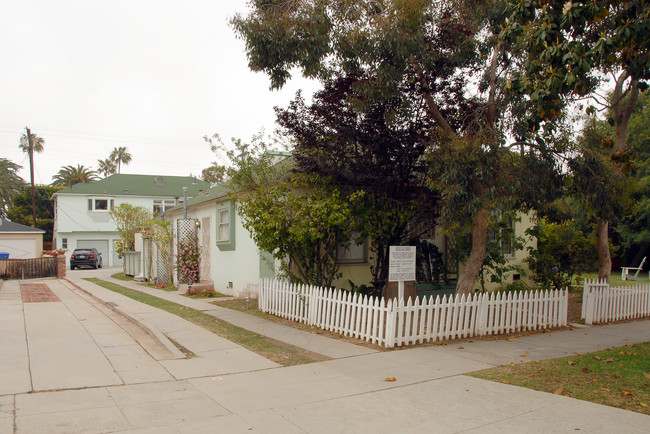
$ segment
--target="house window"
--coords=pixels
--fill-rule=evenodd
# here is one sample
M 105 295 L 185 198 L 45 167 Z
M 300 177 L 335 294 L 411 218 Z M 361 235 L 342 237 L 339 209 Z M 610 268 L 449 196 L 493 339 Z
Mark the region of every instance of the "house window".
M 219 216 L 218 229 L 218 241 L 225 242 L 229 241 L 230 237 L 230 209 L 220 209 L 218 212 Z
M 227 201 L 218 205 L 216 217 L 217 217 L 216 233 L 216 241 L 217 247 L 221 250 L 235 250 L 235 229 L 234 225 L 235 213 L 233 201 Z
M 61 247 L 63 249 L 67 249 L 68 247 L 68 239 L 66 238 L 62 238 L 62 242 Z
M 358 245 L 354 240 L 358 235 L 353 233 L 351 236 L 351 240 L 346 243 L 338 249 L 337 255 L 340 264 L 362 264 L 368 262 L 367 251 L 367 240 Z
M 104 198 L 88 198 L 88 211 L 108 212 L 110 210 L 114 208 L 114 199 Z
M 153 203 L 153 213 L 156 214 L 161 215 L 165 212 L 172 208 L 177 204 L 176 200 L 172 199 L 156 199 Z
M 503 220 L 498 223 L 498 228 L 489 230 L 488 233 L 488 241 L 492 243 L 497 243 L 504 255 L 510 256 L 514 255 L 513 246 L 513 238 L 515 235 L 515 220 L 509 216 L 503 218 Z

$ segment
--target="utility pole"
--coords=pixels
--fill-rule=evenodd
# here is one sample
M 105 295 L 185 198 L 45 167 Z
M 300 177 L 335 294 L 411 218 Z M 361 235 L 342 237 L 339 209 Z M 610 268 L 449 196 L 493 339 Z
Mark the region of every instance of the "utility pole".
M 34 149 L 33 138 L 31 134 L 30 129 L 26 126 L 26 131 L 28 143 L 28 152 L 30 164 L 30 169 L 31 191 L 32 212 L 33 222 L 33 227 L 36 228 L 37 226 L 36 212 L 35 197 L 34 170 L 33 153 Z

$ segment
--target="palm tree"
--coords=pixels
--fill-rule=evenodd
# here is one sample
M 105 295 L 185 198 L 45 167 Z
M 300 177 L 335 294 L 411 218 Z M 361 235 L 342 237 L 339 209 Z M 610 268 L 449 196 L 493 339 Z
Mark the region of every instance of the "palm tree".
M 116 163 L 109 158 L 108 159 L 102 160 L 98 160 L 98 168 L 96 172 L 106 177 L 109 175 L 114 174 L 115 174 L 117 170 Z
M 35 191 L 34 176 L 34 169 L 33 152 L 35 151 L 39 153 L 43 152 L 45 140 L 43 138 L 31 133 L 30 129 L 26 127 L 26 133 L 21 136 L 19 147 L 22 151 L 28 154 L 30 162 L 30 173 L 31 191 L 32 207 L 33 227 L 36 227 L 37 222 L 36 219 Z
M 111 153 L 109 157 L 110 160 L 117 164 L 117 172 L 119 175 L 121 168 L 121 163 L 127 165 L 131 162 L 132 158 L 131 154 L 128 152 L 126 147 L 115 147 Z
M 21 166 L 5 158 L 0 158 L 0 218 L 6 218 L 6 209 L 12 205 L 14 196 L 24 187 L 25 182 L 17 173 Z
M 72 166 L 63 166 L 53 178 L 52 186 L 64 186 L 68 187 L 78 183 L 88 183 L 97 180 L 97 177 L 95 171 L 78 164 L 76 168 Z

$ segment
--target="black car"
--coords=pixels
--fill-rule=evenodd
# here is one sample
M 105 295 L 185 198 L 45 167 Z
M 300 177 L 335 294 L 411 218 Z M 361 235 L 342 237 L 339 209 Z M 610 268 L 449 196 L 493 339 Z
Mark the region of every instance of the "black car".
M 91 267 L 95 269 L 101 268 L 103 264 L 101 255 L 96 248 L 83 248 L 81 249 L 75 249 L 71 255 L 70 260 L 70 269 L 73 270 L 80 267 L 85 266 Z

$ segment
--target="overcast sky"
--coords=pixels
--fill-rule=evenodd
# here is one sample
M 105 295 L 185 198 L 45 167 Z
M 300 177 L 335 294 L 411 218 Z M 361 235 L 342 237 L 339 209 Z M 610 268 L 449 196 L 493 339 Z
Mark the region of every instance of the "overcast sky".
M 166 0 L 99 1 L 95 0 L 0 0 L 0 156 L 22 165 L 21 176 L 29 181 L 29 160 L 17 147 L 25 127 L 45 139 L 44 152 L 35 156 L 36 183 L 47 185 L 62 166 L 81 164 L 96 170 L 98 159 L 106 159 L 113 147 L 126 146 L 133 157 L 131 165 L 121 167 L 124 174 L 200 175 L 201 170 L 217 159 L 202 136 L 217 133 L 228 143 L 231 137 L 248 139 L 262 128 L 269 134 L 275 129 L 273 106 L 286 106 L 300 88 L 309 96 L 317 86 L 297 76 L 280 91 L 270 91 L 268 77 L 249 71 L 242 40 L 237 39 L 227 20 L 236 13 L 247 11 L 246 0 L 192 0 L 185 2 Z

